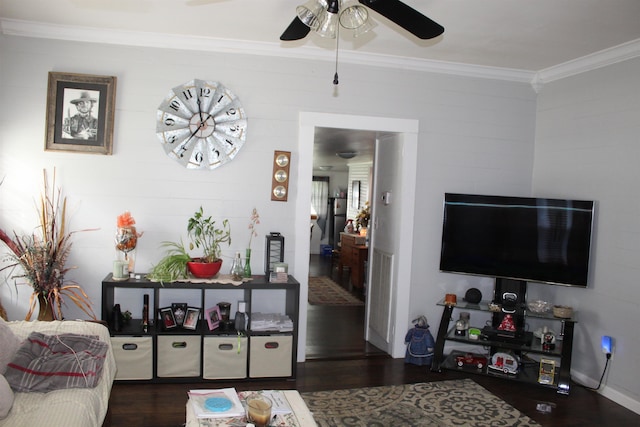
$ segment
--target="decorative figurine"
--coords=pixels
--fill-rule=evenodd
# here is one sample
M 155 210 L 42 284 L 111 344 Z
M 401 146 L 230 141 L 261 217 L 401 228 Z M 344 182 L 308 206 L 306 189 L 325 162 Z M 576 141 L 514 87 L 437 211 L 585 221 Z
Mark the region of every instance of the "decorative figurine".
M 506 314 L 497 329 L 505 331 L 514 332 L 516 331 L 516 327 L 513 318 L 510 314 Z
M 545 351 L 550 351 L 555 349 L 555 335 L 550 331 L 548 331 L 543 334 L 542 339 L 542 349 Z
M 117 229 L 115 239 L 115 243 L 118 259 L 126 262 L 128 271 L 130 275 L 134 275 L 135 265 L 135 251 L 138 238 L 142 236 L 143 233 L 138 233 L 135 226 L 136 222 L 129 211 L 126 211 L 117 217 Z
M 435 345 L 435 341 L 429 330 L 429 326 L 425 316 L 421 316 L 413 320 L 415 327 L 409 330 L 405 337 L 405 343 L 407 346 L 405 357 L 405 363 L 409 363 L 420 366 L 430 366 L 432 362 Z

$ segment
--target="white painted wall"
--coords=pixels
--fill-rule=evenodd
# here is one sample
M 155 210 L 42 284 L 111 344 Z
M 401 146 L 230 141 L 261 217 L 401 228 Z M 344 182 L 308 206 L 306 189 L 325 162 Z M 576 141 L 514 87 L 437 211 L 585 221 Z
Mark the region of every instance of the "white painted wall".
M 479 287 L 487 298 L 492 288 L 493 280 L 440 273 L 438 269 L 443 192 L 454 191 L 498 194 L 538 194 L 591 198 L 598 202 L 592 284 L 586 291 L 530 284 L 529 293 L 573 305 L 581 312 L 573 361 L 575 378 L 597 382 L 604 362 L 599 349 L 599 337 L 605 333 L 614 337 L 616 346 L 604 393 L 628 407 L 637 408 L 640 386 L 629 373 L 638 372 L 638 338 L 636 324 L 640 289 L 637 285 L 638 223 L 637 170 L 640 60 L 636 59 L 547 84 L 540 95 L 536 112 L 536 95 L 528 84 L 346 64 L 342 65 L 339 96 L 333 96 L 332 65 L 326 62 L 178 50 L 116 46 L 4 36 L 0 36 L 0 177 L 0 228 L 28 233 L 36 224 L 35 202 L 41 190 L 42 168 L 57 169 L 59 183 L 69 198 L 71 229 L 96 228 L 100 230 L 76 235 L 70 263 L 79 267 L 68 276 L 84 286 L 99 312 L 101 280 L 111 270 L 116 215 L 130 209 L 144 234 L 139 243 L 137 271 L 145 271 L 161 257 L 160 241 L 185 237 L 186 218 L 201 204 L 218 218 L 230 218 L 234 243 L 224 251 L 227 257 L 248 245 L 248 220 L 252 207 L 257 207 L 261 216 L 260 235 L 279 230 L 287 237 L 285 259 L 302 284 L 301 302 L 306 300 L 309 189 L 311 174 L 313 127 L 300 127 L 299 112 L 328 112 L 332 114 L 416 119 L 419 123 L 415 178 L 415 209 L 410 227 L 413 238 L 409 294 L 404 299 L 408 320 L 425 313 L 435 331 L 442 311 L 434 304 L 446 293 L 462 294 L 471 286 Z M 221 81 L 238 95 L 249 117 L 248 141 L 234 161 L 215 171 L 187 171 L 166 157 L 155 136 L 155 110 L 169 88 L 196 77 Z M 52 71 L 113 75 L 118 78 L 113 156 L 107 156 L 43 151 L 47 72 Z M 271 153 L 277 149 L 293 151 L 289 203 L 270 202 Z M 25 316 L 30 288 L 0 285 L 0 297 L 13 320 Z M 253 271 L 263 269 L 263 238 L 253 242 Z M 304 358 L 306 306 L 301 303 L 300 359 Z M 69 318 L 82 316 L 72 305 L 64 310 Z M 395 318 L 398 335 L 411 326 Z
M 285 259 L 292 266 L 296 265 L 295 241 L 299 234 L 308 247 L 308 217 L 299 233 L 293 226 L 299 197 L 308 216 L 308 195 L 298 194 L 297 179 L 305 179 L 294 165 L 302 150 L 311 150 L 311 146 L 298 147 L 298 112 L 306 110 L 323 110 L 335 113 L 414 118 L 422 122 L 418 151 L 421 167 L 417 177 L 421 185 L 416 198 L 419 220 L 414 226 L 418 242 L 425 242 L 425 227 L 433 237 L 439 234 L 441 192 L 451 189 L 448 182 L 469 182 L 491 188 L 506 181 L 529 186 L 534 98 L 532 90 L 524 84 L 423 74 L 417 72 L 348 65 L 342 66 L 340 95 L 334 98 L 330 80 L 324 74 L 332 68 L 325 63 L 250 56 L 100 45 L 4 36 L 0 45 L 3 60 L 0 97 L 2 101 L 0 165 L 5 181 L 1 189 L 0 222 L 5 229 L 27 231 L 36 224 L 33 202 L 40 190 L 41 169 L 57 167 L 59 178 L 73 208 L 72 228 L 100 227 L 99 231 L 78 235 L 70 262 L 79 267 L 71 276 L 82 284 L 99 308 L 100 302 L 100 281 L 110 271 L 116 215 L 130 209 L 144 234 L 138 245 L 138 271 L 145 271 L 161 257 L 160 242 L 183 237 L 187 217 L 201 204 L 216 216 L 232 220 L 233 245 L 224 252 L 229 257 L 248 243 L 248 216 L 255 205 L 261 214 L 260 234 L 280 230 L 287 239 Z M 155 137 L 155 110 L 169 88 L 196 77 L 221 81 L 238 95 L 249 117 L 248 141 L 234 161 L 215 171 L 187 171 L 166 157 Z M 118 76 L 113 156 L 43 152 L 47 71 L 64 71 Z M 272 151 L 278 149 L 293 151 L 292 180 L 288 204 L 269 201 Z M 437 276 L 437 237 L 426 246 L 415 245 L 420 256 L 415 277 L 438 284 L 424 275 Z M 23 316 L 29 295 L 23 287 L 18 297 L 12 287 L 2 287 L 2 297 L 13 319 Z M 413 306 L 435 310 L 434 303 L 444 292 L 443 287 L 420 285 Z M 260 240 L 253 243 L 253 271 L 262 270 L 263 250 Z M 81 316 L 72 307 L 68 308 L 69 317 Z M 427 183 L 421 174 L 432 174 Z M 423 251 L 430 248 L 428 259 Z M 400 331 L 409 325 L 398 325 Z
M 201 204 L 218 218 L 230 218 L 233 234 L 232 246 L 224 251 L 227 257 L 248 245 L 248 219 L 254 205 L 261 215 L 260 234 L 279 230 L 286 238 L 285 258 L 292 272 L 302 283 L 301 301 L 307 300 L 305 253 L 309 253 L 309 191 L 300 184 L 311 181 L 312 145 L 300 142 L 308 131 L 299 127 L 299 112 L 327 112 L 347 118 L 351 115 L 418 120 L 420 124 L 417 136 L 415 210 L 406 214 L 416 221 L 404 224 L 414 237 L 410 276 L 403 280 L 412 292 L 402 300 L 409 320 L 419 313 L 428 315 L 434 328 L 441 311 L 434 304 L 447 292 L 460 292 L 481 280 L 438 273 L 442 192 L 457 191 L 529 194 L 531 186 L 536 95 L 528 84 L 349 64 L 341 65 L 341 83 L 336 97 L 332 85 L 333 65 L 328 62 L 204 52 L 106 45 L 4 36 L 0 37 L 0 175 L 6 179 L 0 190 L 0 225 L 7 230 L 30 231 L 36 222 L 34 201 L 41 189 L 41 169 L 57 167 L 59 181 L 70 201 L 73 228 L 99 227 L 99 231 L 77 235 L 70 263 L 79 267 L 69 276 L 81 283 L 99 308 L 101 280 L 111 269 L 116 215 L 130 209 L 144 234 L 138 245 L 138 271 L 145 271 L 162 256 L 160 242 L 185 236 L 186 219 Z M 234 161 L 215 171 L 188 171 L 166 157 L 155 136 L 155 110 L 169 89 L 195 77 L 220 81 L 239 97 L 249 117 L 247 142 Z M 113 156 L 43 152 L 47 72 L 58 71 L 118 76 Z M 275 149 L 293 151 L 289 203 L 270 202 L 271 158 Z M 24 317 L 29 294 L 27 288 L 0 287 L 0 295 L 12 318 Z M 253 272 L 262 270 L 263 240 L 253 242 Z M 306 305 L 302 304 L 299 354 L 304 357 Z M 81 316 L 72 306 L 66 312 L 70 318 Z M 395 324 L 399 336 L 411 325 Z
M 636 373 L 640 371 L 640 335 L 638 331 L 640 300 L 639 270 L 640 252 L 640 170 L 637 163 L 640 156 L 640 58 L 628 61 L 551 83 L 545 86 L 539 96 L 537 117 L 535 162 L 533 178 L 533 193 L 539 195 L 577 198 L 597 201 L 590 284 L 587 289 L 556 288 L 543 285 L 529 285 L 529 296 L 539 295 L 554 302 L 573 306 L 579 313 L 575 337 L 572 369 L 575 377 L 590 386 L 596 386 L 604 367 L 605 359 L 600 346 L 601 335 L 612 335 L 615 345 L 603 393 L 609 397 L 640 413 L 640 384 Z

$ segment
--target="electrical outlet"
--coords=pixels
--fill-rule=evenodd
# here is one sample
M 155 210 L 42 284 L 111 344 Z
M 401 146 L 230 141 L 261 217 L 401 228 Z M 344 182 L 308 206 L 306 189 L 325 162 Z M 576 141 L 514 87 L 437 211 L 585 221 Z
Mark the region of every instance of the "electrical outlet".
M 612 338 L 609 336 L 602 336 L 601 343 L 603 353 L 607 354 L 611 354 L 612 352 L 613 347 Z

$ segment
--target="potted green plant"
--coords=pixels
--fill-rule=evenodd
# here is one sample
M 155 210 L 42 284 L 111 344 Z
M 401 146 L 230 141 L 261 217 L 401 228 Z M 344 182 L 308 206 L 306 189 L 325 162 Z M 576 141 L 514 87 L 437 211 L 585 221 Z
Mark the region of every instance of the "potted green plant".
M 161 246 L 166 248 L 166 254 L 158 263 L 153 266 L 147 276 L 148 280 L 163 282 L 170 282 L 187 278 L 187 263 L 191 261 L 191 257 L 185 248 L 182 242 L 178 243 L 166 241 Z
M 218 228 L 215 221 L 211 216 L 205 217 L 202 206 L 201 206 L 188 221 L 187 231 L 191 240 L 190 245 L 190 250 L 196 249 L 202 249 L 203 255 L 198 258 L 194 258 L 186 264 L 191 274 L 197 277 L 212 277 L 216 275 L 220 269 L 222 264 L 221 253 L 221 244 L 226 242 L 229 246 L 231 241 L 229 220 L 223 220 L 222 227 Z
M 202 205 L 188 221 L 187 231 L 191 240 L 190 245 L 190 251 L 195 248 L 202 249 L 203 253 L 202 257 L 193 260 L 207 263 L 219 261 L 221 253 L 221 244 L 224 243 L 230 244 L 231 242 L 229 221 L 227 219 L 223 220 L 221 228 L 216 227 L 216 221 L 210 216 L 205 218 Z
M 211 216 L 205 216 L 202 206 L 188 219 L 187 231 L 190 239 L 189 250 L 200 249 L 203 254 L 199 257 L 192 257 L 183 243 L 163 242 L 163 246 L 167 248 L 166 256 L 157 264 L 153 267 L 148 276 L 149 280 L 166 281 L 173 281 L 187 278 L 187 271 L 197 278 L 209 278 L 215 276 L 219 271 L 222 265 L 221 252 L 221 243 L 231 244 L 230 227 L 228 219 L 222 220 L 222 226 L 218 227 Z

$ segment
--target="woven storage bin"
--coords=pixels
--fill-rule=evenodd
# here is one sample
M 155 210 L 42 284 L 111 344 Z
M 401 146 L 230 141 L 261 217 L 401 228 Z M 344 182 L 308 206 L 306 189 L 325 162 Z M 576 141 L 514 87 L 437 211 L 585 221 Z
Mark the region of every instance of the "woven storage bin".
M 573 315 L 573 308 L 569 306 L 564 306 L 554 305 L 553 308 L 553 314 L 555 317 L 562 318 L 571 318 Z
M 249 378 L 272 377 L 288 377 L 292 375 L 292 365 L 293 337 L 290 335 L 272 335 L 268 336 L 250 336 L 249 373 Z
M 152 337 L 141 337 L 117 336 L 110 339 L 112 345 L 117 367 L 116 380 L 151 380 L 153 377 L 153 341 Z

